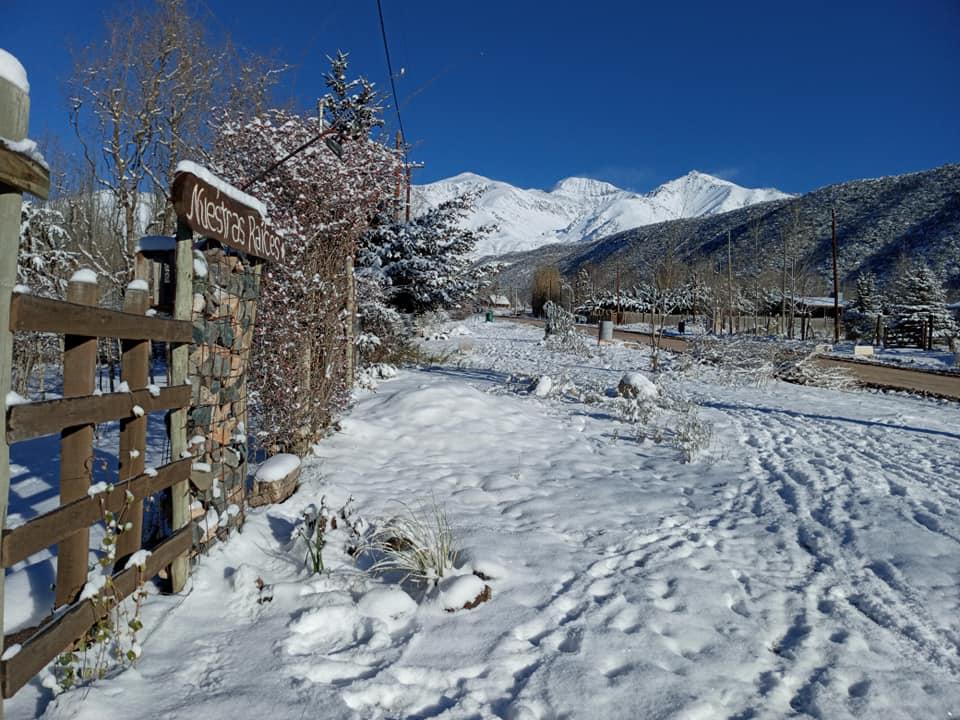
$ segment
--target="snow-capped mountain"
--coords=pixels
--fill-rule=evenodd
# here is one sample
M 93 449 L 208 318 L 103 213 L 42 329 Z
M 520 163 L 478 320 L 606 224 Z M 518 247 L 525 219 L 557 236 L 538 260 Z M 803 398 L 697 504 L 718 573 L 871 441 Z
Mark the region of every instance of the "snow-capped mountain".
M 749 189 L 703 173 L 693 171 L 644 194 L 631 192 L 602 181 L 573 177 L 561 181 L 552 190 L 522 189 L 471 173 L 463 173 L 448 179 L 416 187 L 416 208 L 433 206 L 466 192 L 478 192 L 475 209 L 465 223 L 469 226 L 495 225 L 497 229 L 486 238 L 476 250 L 477 257 L 534 249 L 550 243 L 588 241 L 629 229 L 674 219 L 714 215 L 761 202 L 789 197 L 786 193 L 773 189 Z

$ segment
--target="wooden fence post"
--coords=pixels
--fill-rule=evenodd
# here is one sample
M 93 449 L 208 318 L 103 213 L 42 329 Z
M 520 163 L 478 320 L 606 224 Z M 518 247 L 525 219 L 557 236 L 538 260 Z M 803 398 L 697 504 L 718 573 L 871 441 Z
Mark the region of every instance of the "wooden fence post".
M 141 411 L 142 415 L 120 420 L 119 467 L 119 479 L 121 483 L 143 473 L 145 465 L 147 415 Z M 121 380 L 126 382 L 130 391 L 145 389 L 149 382 L 150 340 L 122 340 Z M 140 549 L 143 523 L 143 500 L 137 500 L 131 503 L 121 520 L 131 526 L 120 534 L 117 543 L 117 559 L 120 563 L 128 556 Z M 145 283 L 141 280 L 135 280 L 126 290 L 123 309 L 127 313 L 144 316 L 148 307 L 148 290 L 140 285 Z
M 5 403 L 0 414 L 0 527 L 5 525 L 8 502 L 10 473 L 9 468 L 9 449 L 6 439 L 6 397 L 11 388 L 12 356 L 13 337 L 10 328 L 9 316 L 12 290 L 15 284 L 22 200 L 21 192 L 0 182 L 0 401 Z M 25 139 L 28 130 L 29 98 L 27 91 L 0 76 L 0 136 L 15 141 Z M 3 628 L 3 577 L 0 573 L 0 628 Z M 3 649 L 2 631 L 0 632 L 0 653 Z M 3 717 L 3 704 L 0 700 L 0 718 Z
M 175 258 L 176 274 L 175 285 L 174 318 L 178 320 L 190 321 L 192 317 L 193 291 L 193 251 L 192 246 L 193 232 L 187 223 L 178 218 L 177 225 Z M 185 480 L 174 484 L 171 488 L 171 523 L 174 533 L 185 526 L 191 521 L 190 512 L 189 482 Z M 173 460 L 179 459 L 187 449 L 187 409 L 181 408 L 171 413 L 170 428 L 171 456 Z M 174 347 L 171 353 L 170 386 L 179 386 L 187 382 L 190 345 L 185 343 Z M 183 591 L 189 572 L 189 550 L 173 559 L 170 571 L 172 591 L 176 593 Z
M 86 424 L 66 428 L 61 432 L 60 493 L 61 506 L 87 496 L 93 474 L 94 452 L 94 425 Z M 89 527 L 77 532 L 59 544 L 57 553 L 56 608 L 72 603 L 85 584 L 87 578 L 89 546 Z M 91 395 L 95 388 L 97 349 L 97 337 L 65 335 L 63 362 L 63 394 L 65 398 Z M 99 301 L 99 290 L 95 279 L 89 283 L 78 273 L 69 281 L 66 300 L 77 304 L 96 306 Z

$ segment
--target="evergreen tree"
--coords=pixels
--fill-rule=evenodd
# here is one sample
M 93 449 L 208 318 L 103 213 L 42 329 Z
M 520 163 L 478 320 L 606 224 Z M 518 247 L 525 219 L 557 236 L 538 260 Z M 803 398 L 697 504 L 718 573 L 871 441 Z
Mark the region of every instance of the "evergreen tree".
M 856 282 L 856 298 L 853 304 L 845 313 L 845 322 L 848 335 L 856 339 L 863 338 L 872 338 L 876 331 L 876 319 L 883 311 L 883 300 L 877 287 L 876 277 L 870 272 L 859 275 Z
M 463 195 L 438 205 L 408 222 L 397 221 L 388 206 L 383 209 L 373 227 L 362 236 L 358 253 L 358 269 L 365 274 L 376 276 L 385 288 L 385 300 L 398 311 L 420 313 L 457 305 L 475 293 L 483 278 L 483 273 L 472 270 L 469 254 L 487 230 L 483 228 L 473 230 L 462 227 L 461 221 L 473 204 L 473 196 Z
M 581 268 L 576 277 L 574 287 L 574 305 L 579 306 L 586 302 L 593 295 L 593 288 L 589 273 L 585 268 Z
M 890 297 L 889 313 L 894 319 L 894 327 L 898 329 L 918 331 L 923 324 L 932 321 L 934 338 L 946 338 L 954 336 L 956 332 L 956 326 L 950 310 L 946 307 L 946 297 L 942 282 L 938 275 L 923 261 L 917 261 L 905 267 L 895 281 Z

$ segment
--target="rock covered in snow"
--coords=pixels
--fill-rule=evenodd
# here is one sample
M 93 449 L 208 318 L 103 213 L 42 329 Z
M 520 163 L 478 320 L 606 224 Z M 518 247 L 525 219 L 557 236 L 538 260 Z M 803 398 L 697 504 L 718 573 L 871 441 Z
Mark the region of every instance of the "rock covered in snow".
M 620 396 L 627 398 L 636 398 L 645 400 L 653 399 L 659 395 L 659 389 L 649 378 L 638 372 L 627 372 L 621 378 L 618 385 L 618 391 Z
M 404 624 L 417 610 L 417 603 L 405 592 L 399 588 L 383 587 L 385 588 L 376 588 L 363 595 L 358 602 L 358 608 L 361 614 L 365 616 L 375 618 L 383 622 L 392 630 Z
M 293 494 L 298 486 L 301 468 L 301 461 L 298 456 L 288 453 L 280 453 L 270 458 L 259 467 L 255 475 L 252 494 L 248 503 L 253 507 L 267 504 L 283 502 Z
M 444 610 L 451 612 L 462 609 L 472 609 L 491 598 L 491 589 L 476 575 L 470 574 L 452 577 L 441 583 L 439 601 Z
M 299 469 L 301 464 L 300 458 L 294 454 L 286 453 L 281 453 L 271 457 L 262 464 L 258 469 L 255 475 L 255 480 L 262 483 L 276 482 L 281 481 L 288 476 L 294 471 Z
M 533 394 L 538 397 L 545 397 L 550 394 L 550 393 L 553 388 L 553 381 L 549 376 L 543 375 L 537 380 L 535 385 L 533 388 Z
M 470 560 L 466 567 L 475 575 L 483 580 L 502 579 L 508 576 L 509 572 L 502 564 L 494 560 L 484 557 L 478 557 Z

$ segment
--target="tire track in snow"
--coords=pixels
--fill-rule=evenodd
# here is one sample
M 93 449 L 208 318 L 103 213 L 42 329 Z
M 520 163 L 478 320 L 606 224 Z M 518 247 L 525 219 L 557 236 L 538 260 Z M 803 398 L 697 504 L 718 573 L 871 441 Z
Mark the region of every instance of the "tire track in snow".
M 926 609 L 921 596 L 891 563 L 871 558 L 857 536 L 866 523 L 857 506 L 864 475 L 893 476 L 903 480 L 888 485 L 891 494 L 906 499 L 914 514 L 911 519 L 935 533 L 943 529 L 933 521 L 928 524 L 918 507 L 940 509 L 938 505 L 911 499 L 936 493 L 952 506 L 957 497 L 943 483 L 911 465 L 917 458 L 891 461 L 879 452 L 884 439 L 872 436 L 851 441 L 833 424 L 816 423 L 791 415 L 730 411 L 744 430 L 745 442 L 757 455 L 750 465 L 760 480 L 747 488 L 754 495 L 750 507 L 755 517 L 771 519 L 767 527 L 782 555 L 792 560 L 792 577 L 800 579 L 782 597 L 782 616 L 766 618 L 771 625 L 786 624 L 786 629 L 771 649 L 780 659 L 758 675 L 755 682 L 761 708 L 774 703 L 785 712 L 816 712 L 817 695 L 824 690 L 840 694 L 829 671 L 842 659 L 849 665 L 857 665 L 856 650 L 846 650 L 853 629 L 883 644 L 892 640 L 904 654 L 955 678 L 959 673 L 957 633 L 939 626 Z M 851 710 L 870 692 L 870 681 L 862 680 L 846 688 Z M 772 569 L 759 566 L 752 580 L 759 580 Z M 755 709 L 747 707 L 736 718 L 754 718 Z M 939 533 L 956 542 L 952 533 Z

